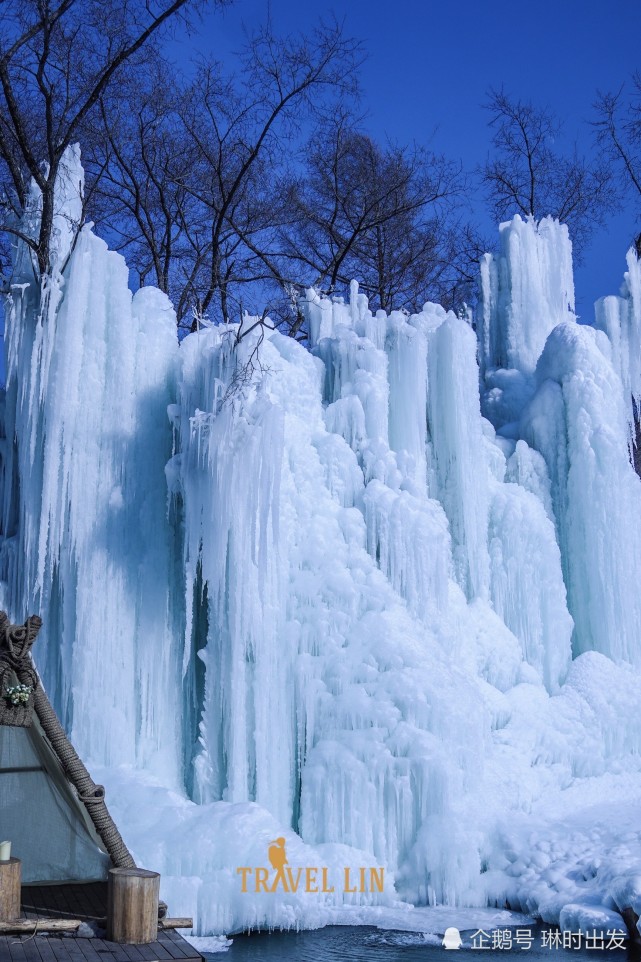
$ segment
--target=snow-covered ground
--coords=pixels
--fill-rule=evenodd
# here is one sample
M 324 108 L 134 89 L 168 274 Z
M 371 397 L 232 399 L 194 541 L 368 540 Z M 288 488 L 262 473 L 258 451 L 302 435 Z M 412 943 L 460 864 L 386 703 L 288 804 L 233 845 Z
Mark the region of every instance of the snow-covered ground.
M 266 926 L 311 927 L 338 921 L 417 919 L 409 904 L 512 908 L 570 928 L 615 927 L 617 909 L 641 907 L 641 831 L 634 821 L 641 802 L 641 598 L 641 484 L 628 461 L 629 395 L 640 393 L 641 266 L 631 256 L 621 297 L 600 305 L 595 329 L 576 324 L 568 230 L 549 218 L 538 225 L 517 218 L 501 227 L 501 252 L 482 263 L 478 337 L 468 321 L 429 303 L 418 315 L 373 313 L 354 282 L 348 304 L 308 294 L 309 349 L 274 331 L 209 328 L 176 342 L 172 306 L 160 292 L 144 288 L 131 298 L 124 262 L 85 226 L 67 265 L 42 298 L 18 272 L 7 315 L 7 389 L 3 440 L 1 575 L 4 605 L 16 621 L 37 609 L 45 620 L 37 659 L 48 689 L 79 750 L 108 789 L 109 805 L 139 863 L 162 872 L 162 891 L 174 914 L 193 915 L 198 936 Z M 382 892 L 242 891 L 239 866 L 265 866 L 272 840 L 284 838 L 290 867 L 325 867 L 333 879 L 361 867 L 386 869 Z

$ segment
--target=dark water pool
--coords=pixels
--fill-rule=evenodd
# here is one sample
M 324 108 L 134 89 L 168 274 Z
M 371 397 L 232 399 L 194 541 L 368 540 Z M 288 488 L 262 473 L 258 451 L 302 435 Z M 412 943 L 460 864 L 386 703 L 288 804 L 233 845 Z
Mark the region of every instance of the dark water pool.
M 224 953 L 205 955 L 212 962 L 290 962 L 367 962 L 448 962 L 453 962 L 458 957 L 419 933 L 384 930 L 363 926 L 332 926 L 317 930 L 297 932 L 280 932 L 233 936 L 233 945 Z M 553 948 L 542 944 L 544 930 L 550 932 L 550 926 L 529 926 L 534 940 L 529 948 L 513 945 L 511 949 L 470 949 L 473 932 L 462 932 L 464 947 L 458 952 L 473 953 L 474 959 L 510 957 L 515 962 L 515 956 L 522 958 L 523 962 L 568 961 L 572 959 L 588 962 L 598 956 L 602 961 L 604 956 L 615 962 L 641 962 L 641 952 L 638 947 L 628 945 L 624 948 L 598 949 L 582 942 L 580 948 Z

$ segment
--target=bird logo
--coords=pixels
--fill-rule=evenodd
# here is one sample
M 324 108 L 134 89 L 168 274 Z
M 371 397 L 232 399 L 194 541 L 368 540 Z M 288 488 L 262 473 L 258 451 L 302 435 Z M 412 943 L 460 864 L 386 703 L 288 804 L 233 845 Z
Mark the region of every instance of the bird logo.
M 286 842 L 285 837 L 279 837 L 270 844 L 268 851 L 268 855 L 269 861 L 272 867 L 278 874 L 283 875 L 284 866 L 288 863 L 285 846 Z
M 446 950 L 459 949 L 462 944 L 462 940 L 458 928 L 454 927 L 448 927 L 445 931 L 442 944 Z

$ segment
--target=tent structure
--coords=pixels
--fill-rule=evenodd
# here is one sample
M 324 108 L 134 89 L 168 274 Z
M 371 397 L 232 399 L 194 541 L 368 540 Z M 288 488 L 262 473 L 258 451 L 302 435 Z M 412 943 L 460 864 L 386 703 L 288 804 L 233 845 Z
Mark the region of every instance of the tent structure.
M 111 863 L 82 804 L 71 788 L 60 763 L 36 720 L 30 727 L 0 726 L 0 835 L 12 842 L 12 853 L 21 859 L 23 883 L 67 880 L 103 880 Z
M 33 615 L 21 626 L 11 625 L 5 612 L 0 612 L 0 837 L 12 841 L 12 854 L 21 859 L 23 883 L 100 880 L 106 878 L 109 867 L 136 867 L 133 860 L 105 806 L 103 787 L 95 784 L 67 737 L 43 689 L 32 661 L 30 651 L 41 625 L 41 619 Z M 11 693 L 19 683 L 27 687 L 21 702 L 13 703 Z

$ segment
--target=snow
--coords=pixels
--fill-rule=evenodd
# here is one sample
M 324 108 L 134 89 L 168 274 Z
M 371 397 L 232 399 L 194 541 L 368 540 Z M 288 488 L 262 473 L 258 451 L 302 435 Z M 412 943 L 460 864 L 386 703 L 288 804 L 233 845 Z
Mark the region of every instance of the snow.
M 638 611 L 640 484 L 628 460 L 627 383 L 612 332 L 579 326 L 574 319 L 570 245 L 566 229 L 549 219 L 537 224 L 516 219 L 501 228 L 501 253 L 482 264 L 481 392 L 475 332 L 469 321 L 428 302 L 417 315 L 373 313 L 354 282 L 347 304 L 310 291 L 301 303 L 311 332 L 310 349 L 246 316 L 241 327 L 204 325 L 178 345 L 171 303 L 155 289 L 128 290 L 126 264 L 86 227 L 65 242 L 69 263 L 36 290 L 20 252 L 7 313 L 7 386 L 2 444 L 0 570 L 4 603 L 16 622 L 35 609 L 45 620 L 35 656 L 48 691 L 79 750 L 108 791 L 109 805 L 139 863 L 162 872 L 162 894 L 175 915 L 194 915 L 194 938 L 212 938 L 252 928 L 366 923 L 434 933 L 492 919 L 507 926 L 505 904 L 567 926 L 612 925 L 616 912 L 639 905 L 641 840 L 635 819 L 641 794 Z M 242 891 L 238 866 L 265 866 L 269 845 L 283 837 L 291 867 L 325 867 L 334 878 L 362 866 L 386 869 L 383 891 Z M 78 154 L 69 154 L 59 202 L 75 218 L 71 186 L 81 182 Z M 633 305 L 639 268 L 629 260 L 628 283 Z
M 187 936 L 187 941 L 195 947 L 198 951 L 213 954 L 226 952 L 231 946 L 234 940 L 230 940 L 223 936 L 207 936 L 203 937 L 193 936 Z

